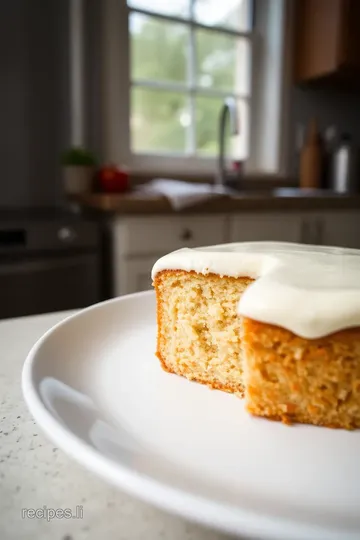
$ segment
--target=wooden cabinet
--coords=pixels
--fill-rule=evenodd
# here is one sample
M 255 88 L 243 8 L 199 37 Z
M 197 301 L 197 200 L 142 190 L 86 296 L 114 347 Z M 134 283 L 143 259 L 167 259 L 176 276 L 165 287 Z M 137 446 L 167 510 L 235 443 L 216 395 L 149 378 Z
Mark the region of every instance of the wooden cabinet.
M 271 213 L 267 214 L 261 213 L 251 213 L 232 217 L 230 220 L 230 242 L 255 241 L 269 241 L 292 242 L 302 242 L 302 231 L 303 223 L 301 215 L 290 215 L 286 213 Z
M 297 0 L 295 5 L 294 20 L 295 24 L 294 73 L 296 82 L 303 82 L 331 77 L 342 79 L 360 78 L 360 35 L 359 31 L 360 13 L 360 0 Z

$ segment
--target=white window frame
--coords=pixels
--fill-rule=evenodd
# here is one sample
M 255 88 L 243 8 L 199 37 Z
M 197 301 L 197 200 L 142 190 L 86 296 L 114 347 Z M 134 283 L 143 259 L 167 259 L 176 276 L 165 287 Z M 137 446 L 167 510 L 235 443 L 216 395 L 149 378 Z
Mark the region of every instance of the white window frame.
M 285 175 L 289 170 L 288 133 L 289 129 L 291 86 L 291 75 L 292 9 L 290 0 L 262 0 L 254 4 L 261 9 L 256 15 L 256 28 L 252 33 L 251 78 L 249 141 L 249 157 L 246 163 L 245 173 L 265 173 Z M 102 0 L 101 29 L 101 44 L 102 61 L 100 106 L 102 122 L 103 157 L 105 161 L 128 165 L 133 172 L 157 173 L 210 174 L 215 175 L 217 159 L 188 156 L 175 156 L 132 154 L 130 150 L 130 93 L 129 89 L 130 73 L 128 17 L 128 8 L 125 0 Z M 79 92 L 73 92 L 72 100 L 79 110 Z M 83 129 L 74 125 L 72 130 L 80 134 Z M 86 87 L 84 83 L 82 98 L 86 100 Z M 84 0 L 71 0 L 76 3 Z M 81 61 L 77 69 L 81 70 Z M 78 114 L 80 123 L 82 116 Z M 74 28 L 73 35 L 77 34 Z

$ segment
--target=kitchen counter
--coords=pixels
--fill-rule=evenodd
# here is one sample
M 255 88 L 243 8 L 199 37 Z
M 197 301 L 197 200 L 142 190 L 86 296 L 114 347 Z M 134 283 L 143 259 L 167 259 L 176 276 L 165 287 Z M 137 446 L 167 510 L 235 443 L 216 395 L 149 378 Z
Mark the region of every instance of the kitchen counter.
M 25 318 L 0 321 L 1 358 L 0 363 L 0 398 L 1 404 L 0 427 L 0 536 L 2 540 L 97 540 L 104 538 L 111 540 L 226 540 L 225 536 L 188 523 L 181 519 L 164 513 L 111 487 L 82 468 L 46 439 L 29 414 L 23 401 L 20 384 L 23 362 L 32 345 L 43 333 L 70 313 L 60 313 Z M 78 505 L 83 507 L 82 519 L 31 519 L 22 515 L 22 510 L 42 508 L 45 504 L 49 508 L 69 508 L 75 510 Z
M 354 195 L 340 195 L 329 192 L 317 192 L 313 194 L 305 193 L 298 189 L 289 189 L 268 190 L 247 190 L 239 193 L 234 196 L 220 196 L 177 213 L 199 214 L 214 213 L 230 213 L 252 211 L 299 211 L 360 209 L 360 194 Z M 123 195 L 90 194 L 72 197 L 72 201 L 84 207 L 108 213 L 127 214 L 167 214 L 175 212 L 166 198 L 162 196 L 150 195 L 134 192 Z

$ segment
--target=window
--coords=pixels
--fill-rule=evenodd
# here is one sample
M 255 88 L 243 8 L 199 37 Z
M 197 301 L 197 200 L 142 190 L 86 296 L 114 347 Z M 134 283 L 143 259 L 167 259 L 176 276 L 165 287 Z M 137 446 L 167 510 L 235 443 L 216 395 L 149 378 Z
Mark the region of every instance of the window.
M 291 108 L 292 90 L 291 69 L 292 17 L 293 3 L 282 0 L 267 2 L 252 0 L 103 0 L 98 4 L 100 28 L 98 53 L 98 88 L 97 97 L 98 131 L 105 160 L 128 165 L 132 171 L 167 175 L 180 173 L 213 175 L 216 170 L 217 136 L 220 108 L 225 97 L 233 96 L 237 102 L 240 134 L 237 138 L 231 138 L 232 148 L 227 145 L 227 154 L 236 159 L 246 158 L 246 174 L 277 174 L 288 175 L 291 168 Z
M 239 135 L 230 139 L 228 149 L 235 160 L 248 158 L 250 112 L 252 37 L 252 0 L 128 0 L 128 25 L 130 40 L 129 60 L 130 82 L 129 124 L 130 152 L 135 155 L 181 158 L 191 158 L 193 163 L 199 163 L 207 158 L 216 156 L 218 149 L 218 122 L 220 110 L 225 98 L 232 95 L 237 103 Z

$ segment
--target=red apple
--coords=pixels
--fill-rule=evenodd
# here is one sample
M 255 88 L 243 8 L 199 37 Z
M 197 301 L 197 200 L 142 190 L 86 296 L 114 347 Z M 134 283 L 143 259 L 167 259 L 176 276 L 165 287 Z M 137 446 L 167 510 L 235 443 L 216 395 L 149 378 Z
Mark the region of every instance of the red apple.
M 97 175 L 100 189 L 104 192 L 109 193 L 119 193 L 124 192 L 128 189 L 129 185 L 129 177 L 128 173 L 124 170 L 114 165 L 110 165 L 102 167 L 99 171 Z

